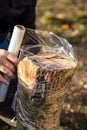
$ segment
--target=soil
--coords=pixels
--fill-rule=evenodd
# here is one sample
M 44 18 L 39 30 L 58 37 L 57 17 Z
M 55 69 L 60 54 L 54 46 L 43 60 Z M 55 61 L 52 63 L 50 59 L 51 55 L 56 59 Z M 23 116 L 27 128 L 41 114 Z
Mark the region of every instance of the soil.
M 87 122 L 86 124 L 87 120 L 87 52 L 86 50 L 87 46 L 86 42 L 82 42 L 78 45 L 74 45 L 75 50 L 76 50 L 79 61 L 78 62 L 78 67 L 76 71 L 70 84 L 70 87 L 68 92 L 67 95 L 64 106 L 63 110 L 61 114 L 61 125 L 63 126 L 64 130 L 87 130 Z

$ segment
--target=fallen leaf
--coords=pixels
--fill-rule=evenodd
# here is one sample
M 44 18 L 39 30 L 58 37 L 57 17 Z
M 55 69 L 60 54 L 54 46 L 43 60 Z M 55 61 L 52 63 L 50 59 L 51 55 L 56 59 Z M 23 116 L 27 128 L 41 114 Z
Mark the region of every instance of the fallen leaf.
M 57 16 L 56 17 L 61 20 L 62 20 L 66 17 L 65 16 L 64 14 L 57 14 Z
M 70 28 L 71 27 L 67 24 L 64 24 L 60 27 L 64 30 L 69 30 Z

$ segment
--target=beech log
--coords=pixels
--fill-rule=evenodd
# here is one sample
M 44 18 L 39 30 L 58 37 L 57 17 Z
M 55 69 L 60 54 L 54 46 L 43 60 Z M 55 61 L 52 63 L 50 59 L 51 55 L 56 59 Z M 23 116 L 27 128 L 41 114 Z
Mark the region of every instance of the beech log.
M 73 59 L 64 55 L 65 54 L 59 53 L 41 53 L 41 54 L 30 57 L 24 58 L 21 60 L 18 66 L 18 94 L 17 113 L 17 119 L 18 121 L 17 126 L 17 130 L 27 130 L 61 130 L 60 125 L 60 116 L 61 112 L 67 92 L 69 89 L 69 82 L 70 82 L 77 65 Z

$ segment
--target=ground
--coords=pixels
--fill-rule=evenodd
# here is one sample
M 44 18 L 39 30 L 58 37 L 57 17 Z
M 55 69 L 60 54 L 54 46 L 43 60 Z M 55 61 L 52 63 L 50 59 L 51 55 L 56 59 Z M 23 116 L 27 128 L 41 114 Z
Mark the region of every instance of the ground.
M 78 68 L 76 71 L 70 84 L 70 86 L 65 102 L 63 110 L 61 114 L 61 124 L 64 128 L 64 130 L 87 130 L 87 122 L 86 124 L 87 120 L 87 54 L 86 47 L 87 49 L 87 45 L 84 41 L 84 43 L 80 43 L 79 45 L 75 45 L 74 48 L 75 48 L 79 59 Z
M 54 0 L 49 0 L 45 1 L 41 0 L 38 0 L 38 2 L 36 10 L 37 16 L 36 23 L 37 29 L 51 31 L 69 40 L 69 41 L 73 46 L 77 54 L 78 60 L 78 66 L 76 71 L 69 86 L 70 86 L 65 102 L 61 115 L 61 120 L 60 118 L 61 124 L 62 127 L 63 125 L 64 130 L 87 130 L 87 1 L 85 0 L 60 0 L 62 1 Z M 5 130 L 9 129 L 7 125 L 6 124 L 0 123 L 0 130 Z

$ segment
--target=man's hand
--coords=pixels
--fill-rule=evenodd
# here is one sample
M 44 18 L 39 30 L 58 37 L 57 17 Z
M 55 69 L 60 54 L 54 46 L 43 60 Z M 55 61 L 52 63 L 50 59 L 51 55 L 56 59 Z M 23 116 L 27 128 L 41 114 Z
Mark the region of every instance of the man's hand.
M 15 72 L 16 71 L 16 67 L 19 61 L 17 57 L 15 55 L 8 52 L 2 49 L 0 49 L 0 82 L 1 82 L 7 85 L 9 84 L 7 80 L 4 78 L 3 74 L 9 75 L 8 76 L 12 79 L 16 78 L 15 77 L 14 71 Z

